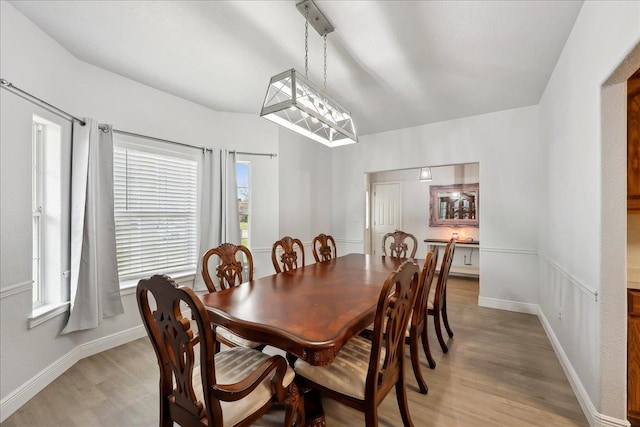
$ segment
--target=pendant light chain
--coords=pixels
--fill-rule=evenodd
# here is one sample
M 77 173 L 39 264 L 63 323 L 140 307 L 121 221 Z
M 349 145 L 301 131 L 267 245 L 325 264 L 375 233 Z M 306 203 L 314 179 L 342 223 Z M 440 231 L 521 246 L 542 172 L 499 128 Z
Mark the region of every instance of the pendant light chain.
M 309 10 L 308 6 L 305 6 L 305 77 L 308 77 L 308 24 L 309 24 L 308 20 Z
M 324 36 L 324 88 L 326 91 L 327 85 L 327 34 L 325 31 Z

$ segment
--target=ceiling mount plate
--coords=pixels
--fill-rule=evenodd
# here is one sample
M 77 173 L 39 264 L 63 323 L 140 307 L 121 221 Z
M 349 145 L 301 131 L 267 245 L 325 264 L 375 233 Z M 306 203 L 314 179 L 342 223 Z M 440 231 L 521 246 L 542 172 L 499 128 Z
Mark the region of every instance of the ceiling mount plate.
M 313 0 L 305 0 L 295 5 L 299 12 L 304 16 L 306 16 L 305 8 L 308 7 L 308 21 L 319 34 L 323 36 L 334 31 L 334 28 L 323 13 L 316 5 Z

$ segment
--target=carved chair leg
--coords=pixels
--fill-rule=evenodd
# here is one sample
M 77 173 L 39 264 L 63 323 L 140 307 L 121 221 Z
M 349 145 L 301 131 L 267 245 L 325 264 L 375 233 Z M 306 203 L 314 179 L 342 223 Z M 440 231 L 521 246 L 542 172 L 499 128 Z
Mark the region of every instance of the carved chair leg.
M 300 427 L 304 426 L 305 421 L 304 414 L 304 400 L 302 395 L 301 395 L 295 382 L 289 385 L 287 396 L 285 400 L 285 427 L 291 427 L 295 426 Z
M 454 334 L 449 325 L 447 312 L 447 308 L 446 299 L 445 300 L 442 309 L 442 316 L 445 327 L 449 337 L 452 338 Z
M 423 348 L 428 364 L 431 369 L 435 369 L 436 365 L 436 363 L 431 354 L 430 349 L 428 338 L 428 328 L 426 323 L 425 325 L 421 335 Z
M 420 367 L 419 354 L 419 346 L 417 334 L 412 331 L 410 338 L 410 353 L 412 366 L 414 374 L 419 387 L 420 393 L 424 394 L 428 394 L 428 387 L 422 375 Z
M 400 377 L 396 383 L 396 395 L 398 403 L 399 408 L 403 422 L 403 427 L 412 427 L 414 426 L 410 416 L 408 405 L 408 401 L 406 393 L 406 387 L 404 375 L 405 374 L 401 373 Z
M 160 414 L 159 427 L 172 427 L 173 425 L 173 421 L 170 416 L 169 411 L 168 405 L 165 401 L 164 397 L 161 394 L 160 399 Z
M 443 352 L 446 353 L 448 352 L 448 348 L 446 343 L 443 338 L 442 333 L 440 319 L 440 310 L 435 310 L 434 317 L 434 323 L 437 337 Z
M 364 413 L 365 415 L 365 426 L 368 427 L 377 427 L 378 425 L 378 420 L 377 407 L 372 405 L 375 405 L 375 403 L 371 403 L 372 406 L 365 409 Z

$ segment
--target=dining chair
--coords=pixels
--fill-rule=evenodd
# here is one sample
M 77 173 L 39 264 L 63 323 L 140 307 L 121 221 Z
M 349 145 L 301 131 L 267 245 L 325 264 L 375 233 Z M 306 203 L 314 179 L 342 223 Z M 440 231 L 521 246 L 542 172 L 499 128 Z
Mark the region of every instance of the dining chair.
M 414 258 L 417 250 L 418 243 L 416 238 L 414 235 L 398 230 L 394 232 L 385 234 L 382 240 L 383 255 L 387 256 L 387 248 L 386 243 L 389 238 L 393 239 L 389 245 L 389 256 L 397 258 Z M 406 242 L 407 238 L 413 241 L 412 249 L 409 256 L 406 256 L 409 250 L 408 245 Z
M 313 238 L 312 245 L 312 251 L 316 262 L 322 262 L 330 260 L 337 256 L 336 244 L 334 238 L 330 235 L 321 234 Z
M 449 273 L 454 254 L 456 242 L 453 238 L 446 245 L 436 286 L 435 291 L 430 293 L 428 304 L 428 314 L 434 316 L 434 325 L 437 337 L 443 352 L 448 353 L 448 347 L 443 337 L 441 329 L 441 317 L 449 337 L 452 338 L 454 334 L 450 327 L 448 320 L 447 310 L 446 291 Z
M 241 245 L 237 246 L 230 243 L 224 243 L 219 246 L 206 251 L 202 258 L 202 275 L 209 292 L 215 292 L 222 289 L 227 289 L 243 282 L 253 280 L 254 267 L 252 254 L 248 248 Z M 216 267 L 215 274 L 217 278 L 217 287 L 212 279 L 209 268 L 209 261 L 212 256 L 217 256 L 219 262 Z M 243 255 L 246 259 L 246 266 L 247 272 L 246 276 L 243 275 L 245 268 L 245 261 L 242 259 Z
M 419 358 L 419 343 L 421 342 L 429 367 L 434 370 L 436 363 L 431 354 L 428 339 L 428 300 L 437 265 L 438 251 L 438 247 L 434 246 L 428 253 L 421 271 L 415 302 L 405 334 L 405 344 L 409 345 L 412 368 L 421 393 L 428 394 L 428 387 L 422 375 Z M 371 325 L 360 334 L 370 340 L 373 332 L 373 326 Z
M 434 246 L 432 250 L 428 252 L 420 276 L 416 298 L 408 327 L 405 336 L 405 342 L 410 346 L 410 353 L 413 371 L 421 393 L 428 394 L 428 387 L 422 375 L 419 358 L 419 342 L 422 343 L 423 350 L 430 368 L 435 368 L 436 363 L 431 354 L 428 339 L 428 330 L 427 326 L 428 314 L 428 301 L 432 283 L 435 275 L 438 255 L 438 247 Z
M 271 255 L 273 265 L 277 274 L 285 271 L 289 271 L 305 265 L 305 260 L 303 244 L 299 239 L 286 236 L 273 243 Z M 278 251 L 281 251 L 280 258 L 279 262 L 277 256 Z M 298 262 L 298 253 L 300 254 L 301 262 Z M 280 265 L 281 262 L 282 268 Z
M 295 369 L 298 376 L 296 381 L 304 388 L 308 387 L 319 392 L 323 396 L 329 397 L 359 411 L 364 412 L 367 427 L 378 426 L 377 408 L 394 385 L 404 427 L 413 426 L 409 412 L 404 371 L 405 334 L 416 295 L 420 271 L 418 265 L 410 261 L 405 261 L 397 271 L 390 274 L 382 287 L 376 310 L 372 340 L 370 341 L 360 336 L 353 337 L 340 349 L 333 363 L 325 366 L 314 366 L 300 359 L 295 362 Z
M 215 326 L 210 323 L 206 310 L 197 295 L 189 287 L 179 286 L 168 276 L 155 275 L 149 279 L 139 280 L 136 295 L 141 317 L 156 354 L 160 372 L 159 391 L 159 427 L 170 427 L 175 421 L 182 426 L 230 427 L 251 425 L 277 403 L 285 405 L 285 425 L 290 426 L 301 423 L 304 418 L 302 399 L 294 382 L 295 373 L 281 356 L 269 356 L 253 349 L 237 347 L 216 354 L 214 350 L 215 342 L 214 338 Z M 199 345 L 199 362 L 195 356 Z M 191 320 L 195 322 L 195 331 Z
M 241 245 L 237 246 L 230 243 L 224 243 L 217 247 L 209 249 L 202 257 L 202 275 L 209 292 L 215 292 L 236 286 L 246 281 L 253 280 L 253 273 L 254 267 L 252 254 L 249 249 Z M 221 327 L 217 327 L 217 341 L 231 347 L 240 346 L 254 348 L 262 347 L 262 343 L 247 340 Z M 217 279 L 215 284 L 210 271 L 210 265 L 213 256 L 218 261 L 215 268 L 215 276 Z M 247 274 L 243 276 L 245 268 L 245 262 L 243 256 L 246 260 L 246 264 Z M 215 348 L 219 349 L 219 345 Z

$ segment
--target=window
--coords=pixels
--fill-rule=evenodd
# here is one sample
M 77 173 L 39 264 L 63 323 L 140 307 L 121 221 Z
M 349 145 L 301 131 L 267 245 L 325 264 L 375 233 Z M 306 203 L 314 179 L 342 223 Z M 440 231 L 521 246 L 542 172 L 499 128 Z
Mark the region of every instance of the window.
M 180 153 L 156 150 L 150 147 L 116 140 L 114 151 L 114 194 L 117 260 L 121 287 L 126 282 L 155 274 L 186 275 L 195 273 L 197 260 L 197 160 Z
M 249 220 L 250 214 L 250 188 L 249 184 L 250 164 L 247 162 L 237 162 L 236 165 L 237 189 L 238 195 L 238 207 L 241 236 L 241 244 L 249 248 L 250 248 L 250 224 Z
M 32 277 L 33 283 L 32 302 L 35 316 L 39 316 L 41 312 L 53 309 L 68 301 L 69 225 L 70 159 L 70 137 L 65 135 L 68 140 L 62 141 L 63 132 L 60 125 L 34 115 L 32 119 L 32 252 Z
M 32 271 L 33 288 L 32 295 L 32 300 L 34 308 L 43 304 L 42 273 L 42 241 L 43 237 L 42 222 L 42 204 L 43 188 L 42 175 L 43 173 L 42 154 L 45 126 L 42 122 L 34 120 L 32 127 L 32 248 L 33 252 Z

